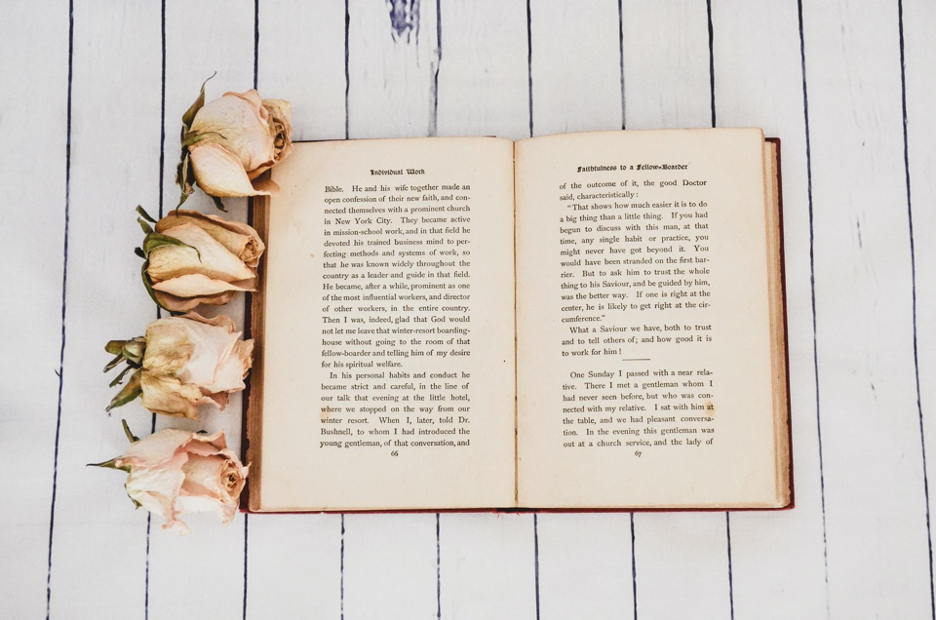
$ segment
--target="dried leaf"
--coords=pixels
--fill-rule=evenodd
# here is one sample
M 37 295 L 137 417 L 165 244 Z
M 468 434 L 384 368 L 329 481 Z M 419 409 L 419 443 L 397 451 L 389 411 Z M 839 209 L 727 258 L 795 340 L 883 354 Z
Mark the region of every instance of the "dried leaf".
M 142 337 L 138 337 L 126 342 L 123 347 L 121 354 L 132 364 L 140 365 L 142 362 L 142 358 L 145 352 L 146 344 L 146 339 Z
M 222 202 L 221 198 L 216 196 L 211 196 L 216 207 L 217 208 L 223 212 L 227 213 L 227 211 Z
M 119 355 L 121 352 L 125 343 L 128 342 L 125 340 L 110 340 L 105 346 L 105 351 L 113 355 Z
M 224 135 L 218 132 L 206 132 L 202 133 L 190 132 L 183 132 L 182 139 L 182 144 L 183 148 L 189 147 L 198 143 L 206 138 L 206 137 L 214 135 L 224 139 Z
M 147 235 L 144 240 L 142 248 L 147 258 L 152 250 L 158 247 L 168 245 L 172 245 L 189 248 L 195 250 L 200 261 L 200 253 L 198 249 L 175 238 L 159 233 L 154 232 Z
M 104 371 L 106 373 L 113 369 L 121 363 L 125 361 L 123 354 L 118 354 L 105 366 Z
M 151 298 L 158 307 L 163 307 L 159 302 L 152 287 L 147 270 L 149 265 L 149 261 L 147 260 L 142 264 L 141 273 L 142 279 L 145 288 L 147 292 Z
M 121 419 L 123 429 L 130 443 L 134 443 L 140 440 L 139 439 L 130 431 L 129 426 L 125 419 Z
M 141 370 L 137 370 L 131 377 L 126 386 L 114 397 L 106 408 L 108 412 L 117 407 L 125 405 L 138 397 L 142 394 L 141 379 Z
M 136 208 L 136 212 L 144 219 L 151 223 L 155 223 L 158 221 L 151 216 L 150 216 L 140 204 Z
M 85 466 L 90 466 L 120 470 L 129 473 L 130 471 L 130 466 L 126 465 L 121 467 L 116 467 L 116 460 L 121 457 L 115 457 L 110 460 L 98 463 L 90 463 Z
M 182 122 L 185 129 L 189 129 L 198 111 L 204 106 L 205 100 L 205 87 L 208 81 L 217 75 L 215 71 L 211 76 L 204 81 L 201 87 L 199 96 L 195 101 L 182 116 Z
M 135 369 L 135 366 L 128 365 L 109 383 L 109 387 L 114 387 L 122 382 L 124 376 L 129 372 Z
M 149 234 L 153 232 L 152 227 L 142 218 L 138 216 L 137 221 L 145 234 Z

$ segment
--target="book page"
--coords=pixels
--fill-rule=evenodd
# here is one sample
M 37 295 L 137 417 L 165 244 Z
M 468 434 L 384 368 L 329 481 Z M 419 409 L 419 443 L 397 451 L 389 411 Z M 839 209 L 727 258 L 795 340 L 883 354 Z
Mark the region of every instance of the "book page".
M 767 507 L 781 504 L 774 408 L 763 135 L 761 131 L 718 129 L 592 133 L 531 139 L 517 143 L 518 413 L 519 500 L 524 507 Z
M 513 142 L 491 138 L 372 140 L 302 144 L 272 175 L 282 192 L 268 206 L 264 313 L 262 411 L 258 500 L 251 489 L 251 508 L 263 510 L 367 510 L 473 508 L 513 505 L 515 490 L 515 396 Z

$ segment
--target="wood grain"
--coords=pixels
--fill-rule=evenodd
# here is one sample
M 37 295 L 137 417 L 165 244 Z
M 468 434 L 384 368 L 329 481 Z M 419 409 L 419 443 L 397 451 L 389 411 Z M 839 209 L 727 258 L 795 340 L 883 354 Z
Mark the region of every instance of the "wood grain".
M 245 0 L 215 5 L 167 0 L 165 18 L 166 38 L 165 97 L 166 103 L 165 130 L 164 197 L 163 212 L 175 208 L 179 194 L 174 180 L 178 154 L 179 111 L 187 108 L 197 95 L 202 81 L 216 71 L 217 75 L 205 87 L 208 101 L 228 91 L 245 91 L 252 85 L 254 53 L 254 2 Z M 244 595 L 245 536 L 250 535 L 241 514 L 226 528 L 218 527 L 216 515 L 200 514 L 186 520 L 196 534 L 190 537 L 166 536 L 158 531 L 159 518 L 154 518 L 151 530 L 148 585 L 149 619 L 211 616 L 238 617 L 242 615 Z M 157 417 L 156 430 L 169 427 L 226 431 L 228 445 L 239 452 L 241 433 L 241 394 L 234 394 L 225 411 L 203 407 L 202 419 L 197 422 Z M 231 317 L 241 330 L 244 324 L 244 300 L 242 295 L 220 310 L 210 309 L 209 314 L 222 313 Z M 185 208 L 211 213 L 217 212 L 213 202 L 199 189 L 185 202 Z M 229 199 L 224 202 L 230 218 L 246 221 L 246 199 Z M 212 37 L 192 36 L 192 23 L 211 24 Z
M 179 2 L 142 3 L 10 1 L 0 27 L 0 180 L 9 195 L 0 225 L 9 257 L 0 267 L 7 288 L 0 304 L 0 495 L 0 618 L 43 617 L 49 592 L 49 618 L 485 617 L 790 618 L 934 618 L 929 483 L 936 474 L 923 451 L 936 445 L 934 370 L 936 366 L 936 249 L 934 124 L 928 119 L 936 87 L 936 10 L 925 0 L 755 3 L 732 0 L 591 0 L 574 4 L 548 0 L 404 0 Z M 297 139 L 490 134 L 515 137 L 592 129 L 711 126 L 713 108 L 718 125 L 756 125 L 783 139 L 783 179 L 796 509 L 779 513 L 650 515 L 591 515 L 297 515 L 251 515 L 221 529 L 208 517 L 189 520 L 196 534 L 180 540 L 129 507 L 119 474 L 83 467 L 124 450 L 119 418 L 125 415 L 138 435 L 149 431 L 152 417 L 135 403 L 107 417 L 104 341 L 140 333 L 156 312 L 139 284 L 133 206 L 173 208 L 177 121 L 210 73 L 209 96 L 251 87 L 255 70 L 261 93 L 293 100 Z M 240 403 L 222 413 L 206 411 L 202 428 L 226 428 L 235 447 L 240 437 Z M 231 216 L 244 220 L 247 201 L 230 201 Z M 187 205 L 212 211 L 211 203 L 197 194 Z M 243 321 L 243 300 L 223 310 Z
M 620 129 L 623 121 L 621 69 L 620 15 L 616 3 L 604 1 L 565 5 L 560 9 L 541 2 L 531 3 L 531 63 L 533 130 L 535 135 L 579 131 Z M 628 514 L 543 514 L 538 516 L 537 602 L 539 618 L 561 618 L 575 616 L 602 618 L 630 617 L 636 610 L 631 532 L 635 517 Z
M 527 15 L 525 2 L 447 0 L 440 3 L 442 52 L 438 78 L 438 126 L 440 135 L 490 135 L 513 138 L 527 137 L 529 129 L 528 51 L 526 35 Z M 536 610 L 533 516 L 528 514 L 503 515 L 489 514 L 446 514 L 439 516 L 439 610 L 443 617 L 494 617 L 533 618 Z
M 363 0 L 348 0 L 348 138 L 426 136 L 436 132 L 436 72 L 438 68 L 437 6 L 431 2 L 370 2 Z M 346 515 L 343 520 L 344 537 L 342 609 L 348 618 L 430 617 L 439 610 L 436 514 L 406 514 L 401 515 Z
M 267 0 L 259 5 L 258 86 L 263 96 L 289 99 L 293 105 L 294 139 L 314 140 L 346 138 L 345 23 L 345 11 L 343 3 Z M 289 515 L 284 524 L 283 515 L 257 515 L 250 515 L 247 602 L 244 614 L 249 617 L 299 617 L 303 615 L 339 618 L 342 604 L 342 517 L 338 515 Z M 263 368 L 255 365 L 251 398 L 258 398 Z M 255 325 L 253 337 L 262 342 L 262 335 Z M 254 320 L 262 320 L 254 306 Z M 255 227 L 264 224 L 255 218 Z
M 910 0 L 899 5 L 902 30 L 902 60 L 906 66 L 904 78 L 905 168 L 907 184 L 907 233 L 905 240 L 911 244 L 911 297 L 917 397 L 917 410 L 921 433 L 920 456 L 929 455 L 929 460 L 924 462 L 927 475 L 923 482 L 928 501 L 930 534 L 927 551 L 930 570 L 930 605 L 934 595 L 932 537 L 933 518 L 936 513 L 936 499 L 932 485 L 936 478 L 936 459 L 932 456 L 936 451 L 936 420 L 932 417 L 936 406 L 936 385 L 931 379 L 936 371 L 936 326 L 930 318 L 936 315 L 936 247 L 927 241 L 936 236 L 936 211 L 928 207 L 936 202 L 936 178 L 932 173 L 936 165 L 936 153 L 933 148 L 936 138 L 936 128 L 927 114 L 936 95 L 936 78 L 932 70 L 936 57 L 936 43 L 928 31 L 928 24 L 936 23 L 936 5 Z
M 809 254 L 810 234 L 807 189 L 806 137 L 798 31 L 798 18 L 795 3 L 756 7 L 744 2 L 720 1 L 713 4 L 717 120 L 721 126 L 761 126 L 768 136 L 782 136 L 785 257 L 790 382 L 796 504 L 795 510 L 759 515 L 740 513 L 731 514 L 734 603 L 737 617 L 791 618 L 824 617 L 825 611 L 823 520 L 817 432 Z M 789 596 L 789 592 L 800 592 L 803 596 Z
M 628 129 L 679 127 L 708 127 L 712 124 L 711 79 L 709 60 L 708 17 L 705 4 L 698 2 L 639 2 L 627 2 L 623 9 L 624 72 L 626 123 Z M 636 514 L 634 518 L 638 616 L 678 619 L 689 610 L 699 617 L 729 617 L 733 613 L 728 530 L 725 513 L 673 514 Z
M 846 617 L 868 616 L 917 617 L 931 608 L 925 500 L 913 352 L 911 263 L 909 251 L 903 149 L 898 21 L 895 6 L 864 2 L 840 8 L 829 5 L 804 6 L 803 14 L 809 106 L 813 202 L 819 402 L 822 432 L 828 549 L 828 603 L 831 614 Z
M 139 6 L 114 14 L 117 2 L 74 2 L 72 69 L 71 144 L 64 361 L 55 520 L 51 535 L 50 617 L 105 616 L 120 608 L 130 618 L 144 617 L 145 602 L 146 513 L 128 509 L 123 473 L 84 466 L 120 455 L 128 444 L 119 423 L 123 416 L 140 435 L 149 430 L 150 414 L 135 401 L 109 415 L 103 409 L 114 393 L 102 371 L 110 356 L 102 350 L 107 340 L 141 335 L 155 310 L 140 281 L 140 261 L 131 251 L 143 238 L 132 209 L 142 202 L 152 209 L 158 190 L 160 83 L 159 6 Z M 99 30 L 95 25 L 109 21 L 115 27 Z M 104 575 L 111 597 L 102 596 Z M 41 615 L 41 607 L 26 617 Z
M 28 2 L 15 2 L 5 7 L 5 18 L 0 21 L 0 59 L 21 58 L 18 62 L 0 62 L 0 184 L 7 192 L 7 203 L 0 226 L 6 239 L 29 239 L 40 252 L 11 252 L 0 265 L 0 277 L 12 287 L 0 300 L 0 340 L 3 344 L 0 361 L 0 451 L 6 463 L 0 470 L 0 497 L 17 498 L 0 511 L 0 555 L 17 558 L 17 562 L 0 562 L 0 616 L 19 617 L 40 614 L 45 608 L 51 504 L 55 493 L 61 387 L 63 324 L 67 315 L 64 303 L 64 263 L 65 215 L 70 207 L 66 190 L 69 158 L 67 148 L 70 83 L 69 68 L 69 19 L 67 2 L 53 3 L 45 16 L 34 12 Z M 44 127 L 45 140 L 35 140 L 35 127 Z M 16 35 L 25 30 L 34 34 L 24 43 Z

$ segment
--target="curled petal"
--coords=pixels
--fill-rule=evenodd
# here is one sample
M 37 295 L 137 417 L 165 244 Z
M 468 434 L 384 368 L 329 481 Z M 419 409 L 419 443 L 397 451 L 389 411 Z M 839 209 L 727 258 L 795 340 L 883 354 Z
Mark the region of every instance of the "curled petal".
M 175 245 L 163 245 L 152 250 L 146 271 L 153 283 L 169 279 L 176 276 L 196 272 L 199 268 L 198 252 L 192 248 Z
M 274 142 L 274 152 L 272 161 L 266 166 L 258 168 L 247 174 L 252 179 L 256 178 L 261 173 L 277 164 L 287 157 L 292 150 L 292 144 L 291 103 L 285 100 L 277 99 L 263 99 L 263 105 L 269 112 L 270 133 Z
M 165 521 L 162 529 L 174 529 L 187 534 L 190 530 L 185 523 L 177 518 L 179 513 L 177 500 L 184 482 L 183 464 L 189 459 L 185 451 L 177 451 L 170 460 L 154 467 L 132 466 L 125 485 L 129 496 L 146 509 L 163 517 Z
M 172 312 L 187 312 L 195 308 L 200 305 L 213 305 L 220 306 L 229 303 L 237 291 L 230 291 L 216 295 L 191 297 L 192 298 L 185 298 L 179 297 L 158 291 L 152 291 L 158 304 L 163 308 Z
M 167 236 L 181 241 L 188 246 L 164 245 L 156 248 L 150 252 L 147 271 L 154 283 L 183 275 L 202 274 L 212 279 L 233 282 L 254 278 L 256 272 L 247 266 L 241 259 L 212 237 L 203 228 L 191 223 L 185 223 L 168 230 Z
M 177 277 L 162 282 L 154 283 L 152 288 L 156 291 L 164 292 L 179 298 L 208 297 L 225 293 L 229 291 L 254 291 L 253 280 L 238 283 L 228 282 L 221 280 L 217 280 L 201 274 L 191 274 Z M 250 286 L 241 286 L 242 283 L 250 284 Z
M 235 342 L 233 349 L 227 357 L 218 364 L 212 384 L 202 387 L 214 393 L 226 393 L 243 390 L 245 386 L 244 380 L 252 365 L 253 340 Z
M 274 195 L 277 188 L 266 185 L 253 186 L 239 158 L 223 147 L 217 144 L 209 142 L 203 142 L 189 148 L 190 156 L 197 183 L 209 195 L 220 197 L 232 197 L 266 195 Z
M 122 466 L 127 465 L 134 467 L 153 467 L 167 463 L 175 455 L 179 448 L 186 446 L 191 440 L 192 432 L 175 429 L 164 429 L 141 440 L 131 443 L 127 448 L 124 454 L 118 460 Z
M 175 375 L 185 367 L 194 352 L 194 345 L 189 336 L 185 324 L 174 318 L 164 318 L 152 322 L 147 326 L 146 335 L 146 348 L 142 362 L 143 370 L 147 373 L 153 375 Z
M 206 317 L 196 312 L 190 312 L 178 318 L 191 320 L 200 323 L 217 327 L 220 327 L 230 333 L 236 332 L 237 328 L 235 322 L 229 317 L 225 315 L 219 315 L 212 317 Z
M 274 140 L 269 128 L 269 114 L 255 89 L 241 93 L 230 92 L 202 107 L 196 115 L 190 130 L 202 138 L 201 143 L 211 142 L 220 145 L 239 159 L 242 168 L 249 173 L 273 162 L 275 153 Z
M 211 401 L 204 396 L 198 386 L 190 383 L 184 383 L 175 376 L 157 375 L 143 371 L 141 376 L 142 392 L 141 404 L 152 412 L 175 417 L 183 417 L 195 420 L 199 419 L 197 406 Z
M 256 267 L 265 247 L 256 230 L 244 223 L 235 221 L 229 221 L 217 216 L 204 214 L 195 211 L 179 210 L 171 213 L 157 222 L 154 229 L 160 233 L 175 237 L 173 233 L 169 232 L 172 228 L 185 224 L 191 224 L 201 228 L 230 252 L 239 258 L 249 267 Z

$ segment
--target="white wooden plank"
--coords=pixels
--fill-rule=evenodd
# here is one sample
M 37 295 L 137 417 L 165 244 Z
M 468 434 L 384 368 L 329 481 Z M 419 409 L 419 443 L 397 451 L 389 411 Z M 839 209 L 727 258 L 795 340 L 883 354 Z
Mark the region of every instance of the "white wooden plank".
M 442 56 L 438 78 L 438 135 L 496 136 L 517 139 L 529 136 L 528 50 L 526 33 L 527 21 L 526 5 L 522 0 L 496 1 L 443 0 L 441 4 Z
M 809 247 L 810 237 L 807 192 L 807 169 L 797 6 L 793 3 L 754 5 L 738 0 L 713 1 L 714 47 L 717 121 L 720 126 L 761 126 L 767 136 L 781 137 L 787 303 L 796 509 L 779 512 L 737 512 L 731 514 L 732 565 L 734 604 L 736 617 L 779 618 L 816 618 L 825 616 L 826 607 L 823 532 L 816 411 L 816 394 L 813 352 Z
M 145 511 L 134 511 L 123 489 L 123 473 L 83 466 L 121 454 L 127 445 L 119 420 L 124 416 L 141 433 L 150 416 L 135 402 L 109 416 L 103 410 L 114 392 L 101 370 L 110 357 L 102 349 L 107 340 L 141 334 L 153 307 L 139 280 L 139 260 L 131 253 L 142 237 L 133 212 L 134 205 L 152 198 L 158 191 L 158 170 L 160 85 L 159 6 L 153 5 L 124 6 L 119 2 L 76 2 L 74 6 L 73 102 L 72 111 L 70 213 L 68 241 L 66 339 L 52 563 L 50 617 L 144 618 Z
M 442 57 L 438 79 L 438 127 L 440 135 L 494 135 L 513 138 L 527 137 L 529 130 L 529 100 L 525 2 L 516 0 L 511 2 L 447 0 L 440 4 Z M 444 618 L 480 618 L 493 617 L 532 618 L 535 614 L 535 571 L 532 515 L 458 514 L 440 514 L 440 582 L 441 612 Z
M 917 377 L 920 391 L 920 409 L 928 458 L 926 463 L 928 478 L 930 531 L 936 510 L 936 490 L 932 486 L 936 480 L 936 390 L 936 384 L 930 379 L 936 372 L 936 325 L 928 317 L 936 316 L 936 249 L 930 242 L 936 235 L 936 212 L 931 207 L 936 201 L 936 178 L 932 173 L 936 166 L 936 153 L 932 147 L 936 142 L 936 131 L 930 115 L 932 103 L 936 98 L 936 77 L 931 69 L 936 63 L 936 42 L 931 35 L 936 22 L 936 5 L 915 0 L 905 0 L 903 6 L 904 56 L 906 60 L 907 156 L 911 195 L 915 269 Z
M 343 566 L 344 582 L 342 605 L 344 616 L 350 620 L 363 620 L 393 618 L 437 618 L 438 608 L 437 587 L 436 516 L 429 514 L 386 514 L 380 515 L 350 514 L 345 516 L 345 529 Z
M 634 0 L 623 2 L 623 56 L 625 103 L 625 124 L 628 129 L 711 127 L 710 81 L 706 3 L 683 0 Z
M 573 4 L 531 3 L 531 53 L 533 132 L 537 135 L 580 131 L 621 129 L 622 115 L 620 15 L 616 1 Z M 539 618 L 591 617 L 598 618 L 630 617 L 634 612 L 631 534 L 631 516 L 627 514 L 541 514 L 537 517 Z
M 255 5 L 249 0 L 221 4 L 193 3 L 178 0 L 166 2 L 165 165 L 163 171 L 164 213 L 176 206 L 179 192 L 174 180 L 178 154 L 177 139 L 181 115 L 196 97 L 202 81 L 217 70 L 218 74 L 206 87 L 206 99 L 210 101 L 228 91 L 245 91 L 253 86 Z M 244 515 L 238 515 L 229 527 L 220 527 L 214 515 L 200 514 L 185 518 L 195 534 L 184 538 L 161 530 L 159 518 L 154 518 L 151 527 L 148 590 L 150 619 L 217 616 L 242 617 L 245 590 L 244 565 L 246 560 Z M 229 446 L 239 452 L 242 410 L 240 394 L 234 394 L 224 412 L 208 407 L 202 408 L 202 420 L 197 422 L 157 416 L 156 429 L 167 427 L 226 431 Z M 185 208 L 217 213 L 212 201 L 197 189 L 185 204 Z M 230 219 L 246 221 L 246 199 L 227 199 L 225 205 Z M 242 328 L 244 315 L 244 299 L 239 297 L 219 311 L 229 316 Z M 211 24 L 196 35 L 192 35 L 192 24 Z
M 345 14 L 343 3 L 266 0 L 260 4 L 259 23 L 258 85 L 262 96 L 288 99 L 293 105 L 293 140 L 341 139 L 345 137 L 345 75 L 344 36 Z M 295 515 L 251 515 L 249 523 L 247 617 L 339 617 L 341 601 L 341 519 L 340 515 L 299 514 Z
M 30 9 L 30 2 L 20 1 L 5 7 L 5 18 L 0 23 L 0 118 L 7 120 L 0 125 L 0 183 L 7 195 L 0 229 L 7 240 L 31 239 L 32 250 L 9 248 L 0 267 L 0 277 L 9 287 L 0 299 L 0 340 L 5 354 L 0 355 L 0 450 L 6 465 L 0 469 L 0 497 L 15 498 L 0 505 L 0 557 L 17 560 L 0 562 L 0 617 L 40 617 L 45 610 L 48 543 L 59 381 L 58 375 L 61 342 L 63 251 L 65 199 L 68 77 L 68 2 L 55 2 L 43 16 Z M 36 128 L 42 127 L 43 139 L 36 140 Z
M 246 618 L 336 618 L 340 616 L 341 562 L 341 515 L 250 515 L 249 539 L 248 590 Z
M 343 3 L 331 1 L 264 0 L 259 3 L 260 48 L 258 62 L 258 86 L 262 96 L 286 99 L 293 103 L 293 140 L 341 139 L 345 137 L 345 65 L 344 60 L 345 38 L 345 12 Z
M 530 14 L 531 28 L 531 56 L 533 103 L 533 131 L 536 136 L 577 131 L 621 129 L 622 123 L 619 17 L 617 4 L 612 0 L 589 0 L 575 3 L 531 2 Z
M 634 550 L 636 562 L 637 602 L 638 617 L 678 619 L 688 617 L 713 618 L 730 618 L 727 539 L 725 512 L 709 513 L 635 513 L 635 535 Z
M 416 137 L 434 134 L 436 129 L 435 115 L 436 87 L 435 75 L 438 67 L 438 40 L 436 6 L 434 2 L 373 2 L 366 0 L 349 0 L 349 128 L 351 138 L 382 137 Z
M 349 0 L 349 72 L 348 95 L 348 131 L 351 138 L 425 136 L 435 131 L 435 74 L 438 56 L 436 4 L 428 2 L 369 2 L 365 0 Z M 399 514 L 395 515 L 349 515 L 345 517 L 344 583 L 342 608 L 347 618 L 428 617 L 438 611 L 436 537 L 436 516 L 432 514 Z
M 691 127 L 711 127 L 711 101 L 707 12 L 705 3 L 684 1 L 653 2 L 642 0 L 623 5 L 623 41 L 625 109 L 625 122 L 628 129 Z M 727 528 L 725 513 L 642 513 L 634 515 L 638 616 L 651 618 L 728 617 L 730 613 Z
M 559 619 L 577 617 L 598 619 L 632 617 L 634 610 L 631 533 L 629 515 L 609 513 L 583 514 L 542 514 L 538 516 L 540 617 L 544 619 Z
M 912 338 L 912 297 L 903 151 L 898 23 L 895 4 L 859 2 L 843 6 L 811 3 L 803 7 L 813 192 L 819 400 L 822 431 L 828 549 L 829 608 L 834 617 L 929 617 L 931 613 L 930 580 Z
M 473 514 L 441 514 L 440 519 L 440 537 L 441 613 L 443 618 L 506 618 L 519 619 L 536 617 L 534 545 L 532 514 L 498 514 L 477 513 Z

